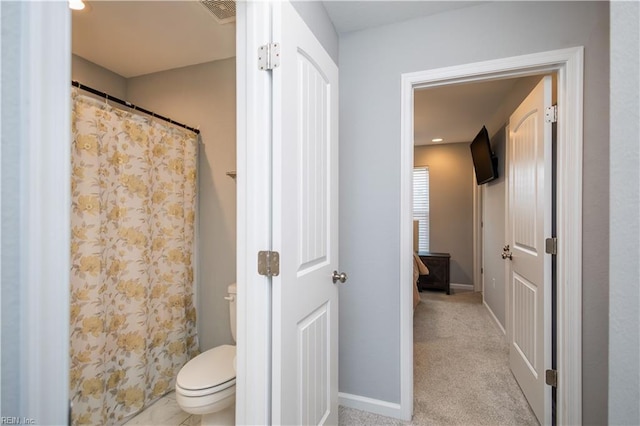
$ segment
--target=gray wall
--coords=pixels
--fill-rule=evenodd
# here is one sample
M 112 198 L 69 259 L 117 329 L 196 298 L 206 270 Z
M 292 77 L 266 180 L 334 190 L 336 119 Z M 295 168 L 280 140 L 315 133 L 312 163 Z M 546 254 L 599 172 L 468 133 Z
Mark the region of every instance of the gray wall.
M 611 147 L 610 250 L 609 395 L 609 425 L 640 425 L 640 262 L 640 144 L 638 139 L 640 134 L 640 85 L 639 81 L 640 71 L 639 55 L 640 49 L 640 36 L 638 26 L 640 21 L 639 2 L 611 2 Z
M 202 143 L 199 150 L 198 227 L 197 235 L 199 263 L 197 275 L 199 293 L 197 297 L 198 333 L 201 349 L 206 350 L 215 346 L 233 343 L 230 332 L 228 302 L 223 299 L 227 293 L 227 286 L 236 280 L 236 182 L 225 173 L 236 169 L 236 111 L 235 58 L 223 60 L 127 79 L 127 96 L 130 101 L 189 125 L 200 128 Z
M 398 402 L 400 397 L 399 322 L 399 290 L 400 134 L 400 75 L 404 73 L 576 46 L 585 46 L 584 104 L 583 287 L 583 410 L 585 423 L 606 423 L 607 419 L 607 354 L 604 350 L 608 341 L 608 262 L 602 251 L 608 241 L 608 140 L 609 18 L 607 2 L 490 2 L 437 15 L 343 35 L 340 40 L 340 186 L 341 268 L 350 274 L 349 285 L 341 287 L 340 318 L 340 391 L 390 402 Z M 483 32 L 460 30 L 472 27 L 478 22 L 483 22 Z
M 93 88 L 118 98 L 125 99 L 127 92 L 127 79 L 119 75 L 81 57 L 76 55 L 72 55 L 72 79 Z
M 506 327 L 505 308 L 506 291 L 505 278 L 505 261 L 499 256 L 506 241 L 505 236 L 505 184 L 506 140 L 505 127 L 503 127 L 490 137 L 492 149 L 498 159 L 498 179 L 483 185 L 482 190 L 483 232 L 483 275 L 484 279 L 483 296 L 484 301 L 489 307 L 504 329 Z
M 338 63 L 339 49 L 339 39 L 332 22 L 322 2 L 323 1 L 310 1 L 292 1 L 291 3 L 313 33 L 336 64 Z
M 468 142 L 455 144 L 446 144 L 418 146 L 414 150 L 414 166 L 429 166 L 429 199 L 430 210 L 429 225 L 429 251 L 451 253 L 450 266 L 450 279 L 452 283 L 473 285 L 473 165 Z

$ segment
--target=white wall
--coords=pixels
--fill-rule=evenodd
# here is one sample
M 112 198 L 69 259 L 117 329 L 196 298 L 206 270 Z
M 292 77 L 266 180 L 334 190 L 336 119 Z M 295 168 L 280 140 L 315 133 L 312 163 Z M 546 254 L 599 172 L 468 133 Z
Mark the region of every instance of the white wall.
M 228 302 L 224 300 L 228 285 L 236 281 L 236 182 L 225 173 L 236 169 L 236 141 L 235 58 L 146 75 L 129 79 L 127 83 L 127 97 L 133 103 L 191 126 L 200 128 L 202 141 L 199 152 L 199 197 L 198 212 L 199 218 L 198 241 L 199 245 L 198 296 L 198 331 L 201 351 L 218 345 L 233 343 L 230 332 Z
M 491 2 L 410 21 L 342 35 L 340 39 L 340 139 L 341 269 L 350 274 L 349 284 L 341 287 L 340 314 L 340 391 L 393 403 L 400 400 L 399 313 L 399 287 L 400 263 L 399 254 L 400 174 L 400 75 L 404 73 L 577 46 L 585 46 L 584 151 L 583 318 L 583 409 L 585 423 L 603 423 L 607 422 L 607 395 L 602 386 L 607 380 L 607 355 L 602 349 L 608 342 L 608 263 L 602 251 L 608 240 L 608 49 L 609 16 L 607 2 Z
M 640 34 L 638 28 L 640 20 L 639 2 L 611 2 L 611 127 L 610 139 L 611 159 L 610 230 L 611 234 L 609 259 L 610 265 L 609 380 L 609 425 L 640 424 L 640 238 L 640 145 L 639 141 L 640 129 L 640 90 L 639 75 Z

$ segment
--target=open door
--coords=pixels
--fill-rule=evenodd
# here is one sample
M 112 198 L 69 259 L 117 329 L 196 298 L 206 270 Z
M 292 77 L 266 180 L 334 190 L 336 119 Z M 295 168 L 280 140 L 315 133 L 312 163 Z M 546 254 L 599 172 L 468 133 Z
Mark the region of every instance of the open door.
M 347 278 L 338 274 L 338 68 L 289 2 L 273 2 L 273 41 L 279 45 L 279 63 L 273 71 L 273 250 L 280 252 L 280 275 L 273 277 L 272 344 L 272 424 L 338 424 L 338 283 Z
M 510 298 L 509 311 L 511 330 L 509 334 L 510 366 L 517 381 L 540 423 L 551 424 L 551 388 L 545 384 L 545 370 L 551 368 L 551 258 L 545 251 L 545 238 L 551 237 L 552 187 L 552 123 L 544 118 L 546 109 L 552 105 L 552 78 L 546 75 L 512 115 L 509 122 L 508 152 L 509 157 L 508 192 L 508 217 L 507 244 L 502 257 L 510 261 L 509 274 Z

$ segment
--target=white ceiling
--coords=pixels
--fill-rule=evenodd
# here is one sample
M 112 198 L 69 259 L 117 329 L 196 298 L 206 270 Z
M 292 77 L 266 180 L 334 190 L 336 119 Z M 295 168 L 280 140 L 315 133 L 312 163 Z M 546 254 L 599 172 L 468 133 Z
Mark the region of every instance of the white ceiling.
M 235 22 L 220 25 L 209 11 L 197 1 L 85 1 L 88 5 L 85 10 L 72 12 L 72 49 L 73 53 L 114 72 L 126 78 L 228 58 L 235 56 Z
M 219 24 L 210 12 L 197 1 L 191 0 L 165 1 L 121 1 L 85 0 L 87 6 L 84 11 L 72 11 L 72 47 L 73 53 L 127 78 L 231 57 L 235 56 L 235 23 Z M 443 12 L 449 10 L 478 5 L 480 1 L 343 1 L 330 0 L 322 2 L 338 33 L 344 33 Z
M 480 5 L 487 2 L 475 1 L 435 1 L 429 0 L 415 1 L 402 1 L 398 0 L 390 1 L 349 1 L 327 0 L 322 2 L 336 29 L 339 34 L 350 32 L 420 17 L 432 15 L 450 10 Z
M 85 11 L 72 11 L 72 53 L 114 72 L 126 78 L 223 59 L 235 56 L 235 23 L 219 24 L 210 12 L 197 1 L 190 0 L 174 1 L 88 1 Z M 515 83 L 512 79 L 416 91 L 415 99 L 415 130 L 416 144 L 426 144 L 436 137 L 442 137 L 447 142 L 469 142 L 484 124 L 496 119 L 490 116 Z M 482 2 L 474 1 L 323 1 L 324 5 L 339 34 L 476 5 Z
M 431 145 L 434 138 L 443 138 L 443 143 L 471 142 L 484 124 L 492 137 L 507 121 L 511 112 L 518 106 L 539 80 L 539 76 L 489 81 L 484 82 L 454 85 L 418 90 L 414 91 L 414 145 Z

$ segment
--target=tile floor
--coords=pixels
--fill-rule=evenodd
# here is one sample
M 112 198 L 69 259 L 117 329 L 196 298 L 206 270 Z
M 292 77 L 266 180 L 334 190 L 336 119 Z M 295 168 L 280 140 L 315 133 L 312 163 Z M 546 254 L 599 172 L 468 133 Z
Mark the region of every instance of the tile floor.
M 124 424 L 124 426 L 200 426 L 200 421 L 201 417 L 197 415 L 192 415 L 181 410 L 178 406 L 175 397 L 175 392 L 166 395 L 144 411 Z M 339 425 L 358 426 L 366 425 L 367 426 L 377 425 L 394 426 L 401 426 L 408 423 L 397 420 L 362 411 L 339 406 Z
M 166 426 L 200 426 L 200 416 L 196 415 L 192 415 L 181 410 L 177 404 L 175 396 L 175 392 L 171 392 L 156 402 L 138 415 L 127 422 L 124 426 L 130 426 L 134 425 L 139 426 L 161 425 Z

